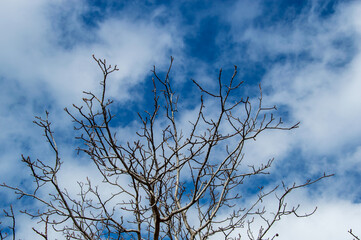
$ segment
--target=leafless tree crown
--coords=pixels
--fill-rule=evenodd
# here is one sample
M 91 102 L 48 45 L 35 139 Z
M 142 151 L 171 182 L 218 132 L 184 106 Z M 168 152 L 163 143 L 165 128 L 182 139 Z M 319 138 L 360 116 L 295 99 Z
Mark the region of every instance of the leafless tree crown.
M 5 184 L 1 185 L 11 189 L 20 197 L 30 197 L 41 203 L 43 207 L 36 212 L 23 211 L 41 223 L 32 229 L 44 239 L 49 239 L 49 231 L 61 232 L 68 239 L 206 239 L 217 234 L 227 239 L 241 239 L 241 229 L 245 229 L 247 239 L 274 239 L 277 235 L 269 236 L 269 230 L 282 216 L 292 214 L 298 216 L 298 207 L 287 207 L 286 196 L 293 190 L 310 185 L 330 175 L 325 174 L 314 180 L 309 180 L 302 184 L 282 185 L 266 191 L 261 185 L 256 198 L 244 199 L 241 189 L 243 183 L 255 176 L 267 174 L 273 159 L 264 164 L 255 164 L 251 166 L 243 166 L 245 142 L 255 140 L 258 135 L 268 130 L 290 130 L 298 127 L 299 123 L 285 128 L 280 118 L 276 120 L 272 113 L 277 107 L 264 107 L 262 101 L 262 89 L 256 105 L 248 98 L 235 98 L 240 92 L 243 82 L 237 80 L 237 66 L 226 85 L 222 79 L 222 69 L 218 77 L 218 90 L 214 92 L 193 80 L 199 91 L 199 104 L 191 122 L 185 124 L 180 118 L 182 109 L 178 105 L 178 97 L 172 87 L 170 77 L 173 57 L 168 71 L 162 79 L 153 68 L 153 110 L 138 114 L 142 127 L 136 134 L 137 140 L 130 143 L 123 140 L 128 136 L 117 136 L 112 124 L 114 117 L 111 110 L 112 101 L 106 97 L 108 75 L 118 70 L 116 66 L 107 65 L 106 61 L 93 57 L 103 74 L 101 95 L 96 95 L 91 92 L 84 92 L 83 106 L 73 105 L 75 111 L 65 110 L 74 121 L 82 144 L 79 150 L 85 153 L 93 162 L 102 176 L 104 184 L 116 190 L 106 197 L 100 193 L 98 186 L 94 186 L 90 177 L 84 183 L 79 183 L 79 196 L 73 196 L 65 189 L 61 187 L 58 177 L 62 164 L 47 112 L 45 118 L 38 117 L 34 122 L 44 130 L 44 134 L 54 153 L 54 161 L 50 163 L 22 156 L 22 160 L 30 170 L 37 187 L 31 192 Z M 264 199 L 272 194 L 277 199 L 278 205 L 272 210 L 261 207 Z M 15 217 L 12 209 L 5 214 L 14 221 L 8 236 L 2 231 L 1 240 L 11 235 L 15 239 Z M 54 191 L 48 198 L 41 197 L 38 193 L 45 185 L 51 186 Z M 256 230 L 252 227 L 255 221 L 262 221 L 262 226 Z M 214 104 L 212 108 L 206 107 L 207 103 Z

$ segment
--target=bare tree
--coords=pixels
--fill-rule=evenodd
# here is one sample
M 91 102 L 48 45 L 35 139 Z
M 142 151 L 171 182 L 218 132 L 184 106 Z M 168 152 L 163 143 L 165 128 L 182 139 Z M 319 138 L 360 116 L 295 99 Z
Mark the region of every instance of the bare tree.
M 256 107 L 248 97 L 244 99 L 237 97 L 244 82 L 236 80 L 237 70 L 235 65 L 233 76 L 224 84 L 221 69 L 218 78 L 218 90 L 214 93 L 193 80 L 199 91 L 199 107 L 193 121 L 188 123 L 181 122 L 179 117 L 182 110 L 178 105 L 178 97 L 172 87 L 170 77 L 173 57 L 168 71 L 162 79 L 153 68 L 153 109 L 138 114 L 142 127 L 136 134 L 138 139 L 131 143 L 118 138 L 110 124 L 115 117 L 112 113 L 112 101 L 107 98 L 107 82 L 109 75 L 118 69 L 93 56 L 103 74 L 101 84 L 102 90 L 100 96 L 85 91 L 84 106 L 74 106 L 75 112 L 65 109 L 75 123 L 76 129 L 81 133 L 77 136 L 83 143 L 78 150 L 85 153 L 93 162 L 102 176 L 104 183 L 116 190 L 109 196 L 103 196 L 90 179 L 83 183 L 79 183 L 79 196 L 73 196 L 61 186 L 58 177 L 62 164 L 47 112 L 45 118 L 38 117 L 34 122 L 44 130 L 44 134 L 54 153 L 54 161 L 50 163 L 40 160 L 33 161 L 28 157 L 22 156 L 22 160 L 30 170 L 37 187 L 31 193 L 17 187 L 13 187 L 6 184 L 1 185 L 15 191 L 19 198 L 30 197 L 41 203 L 43 207 L 37 211 L 23 211 L 43 224 L 44 230 L 32 229 L 43 238 L 48 239 L 49 226 L 54 231 L 60 232 L 68 239 L 206 239 L 217 234 L 228 239 L 241 239 L 240 229 L 245 229 L 249 239 L 274 239 L 277 235 L 269 236 L 269 230 L 285 215 L 293 214 L 298 217 L 307 216 L 298 214 L 298 206 L 288 207 L 286 198 L 292 191 L 312 184 L 331 175 L 324 174 L 316 179 L 289 186 L 283 184 L 267 190 L 260 185 L 256 200 L 242 198 L 242 184 L 259 175 L 269 174 L 273 159 L 264 164 L 255 164 L 251 166 L 243 166 L 245 142 L 255 140 L 258 135 L 269 130 L 290 130 L 298 127 L 299 123 L 284 128 L 281 118 L 277 121 L 272 113 L 277 110 L 276 107 L 263 107 L 261 89 Z M 263 207 L 262 203 L 268 195 L 277 198 L 278 205 L 272 210 Z M 39 197 L 38 190 L 49 184 L 54 189 L 49 198 Z M 217 112 L 207 110 L 206 103 L 211 101 L 217 105 Z M 254 221 L 263 221 L 262 227 L 254 231 Z M 182 128 L 187 124 L 188 129 Z

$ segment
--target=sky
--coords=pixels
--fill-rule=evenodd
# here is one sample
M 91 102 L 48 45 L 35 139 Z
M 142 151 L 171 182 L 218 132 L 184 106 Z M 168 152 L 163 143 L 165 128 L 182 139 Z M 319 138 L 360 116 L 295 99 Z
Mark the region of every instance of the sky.
M 98 92 L 101 74 L 91 54 L 119 67 L 119 71 L 111 76 L 108 94 L 117 104 L 116 113 L 120 116 L 117 129 L 126 136 L 132 136 L 139 126 L 137 113 L 152 107 L 151 81 L 153 65 L 161 72 L 166 71 L 173 55 L 172 79 L 184 104 L 184 120 L 191 114 L 196 94 L 191 78 L 212 88 L 216 86 L 219 68 L 223 69 L 225 78 L 231 76 L 234 64 L 238 66 L 238 78 L 246 82 L 241 93 L 257 99 L 258 84 L 262 84 L 264 103 L 270 106 L 277 105 L 286 125 L 300 121 L 300 128 L 287 132 L 267 132 L 253 143 L 248 145 L 245 153 L 254 161 L 263 161 L 275 157 L 271 180 L 266 184 L 278 184 L 281 180 L 301 182 L 319 176 L 325 172 L 336 175 L 290 196 L 289 202 L 301 203 L 301 212 L 308 212 L 317 206 L 317 212 L 309 218 L 287 217 L 275 225 L 273 232 L 279 233 L 278 239 L 353 239 L 347 232 L 351 228 L 361 236 L 361 127 L 359 123 L 361 118 L 361 2 L 317 0 L 293 1 L 285 0 L 273 1 L 267 0 L 201 1 L 181 0 L 177 1 L 55 0 L 1 0 L 0 8 L 0 181 L 13 185 L 26 185 L 29 180 L 29 171 L 21 161 L 21 154 L 34 158 L 47 159 L 51 151 L 43 138 L 41 129 L 33 124 L 34 116 L 43 116 L 48 109 L 63 156 L 64 166 L 61 173 L 66 187 L 75 193 L 74 182 L 94 173 L 90 162 L 74 154 L 77 142 L 74 138 L 73 123 L 63 109 L 81 103 L 83 91 Z M 18 214 L 18 238 L 26 239 L 33 234 L 30 225 L 32 220 Z M 11 192 L 0 188 L 0 203 L 3 208 L 10 204 L 19 207 L 27 203 L 16 200 Z

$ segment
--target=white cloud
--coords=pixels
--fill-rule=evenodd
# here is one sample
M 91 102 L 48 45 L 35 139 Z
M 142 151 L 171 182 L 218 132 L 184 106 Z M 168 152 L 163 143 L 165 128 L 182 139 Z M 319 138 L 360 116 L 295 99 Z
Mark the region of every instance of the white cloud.
M 313 216 L 308 219 L 295 219 L 291 217 L 279 222 L 274 230 L 279 232 L 281 236 L 275 239 L 352 239 L 346 231 L 350 228 L 357 229 L 361 222 L 359 216 L 360 205 L 353 202 L 357 197 L 360 191 L 354 183 L 358 181 L 353 172 L 357 172 L 361 163 L 359 152 L 361 128 L 358 120 L 361 116 L 359 88 L 361 90 L 360 53 L 360 22 L 361 5 L 357 2 L 338 4 L 334 15 L 325 20 L 318 17 L 315 12 L 304 12 L 288 26 L 282 25 L 274 25 L 263 28 L 249 28 L 245 31 L 234 32 L 232 36 L 238 42 L 248 42 L 247 56 L 256 61 L 262 61 L 265 55 L 273 57 L 284 54 L 286 58 L 285 62 L 268 66 L 267 72 L 261 83 L 265 93 L 265 101 L 271 105 L 276 104 L 287 111 L 286 122 L 302 121 L 299 129 L 290 134 L 278 135 L 271 132 L 271 136 L 276 141 L 267 141 L 268 136 L 246 149 L 254 155 L 262 158 L 272 155 L 272 149 L 276 159 L 276 171 L 282 168 L 283 163 L 305 166 L 300 173 L 304 178 L 324 171 L 337 174 L 333 179 L 326 179 L 316 187 L 318 193 L 313 197 L 301 194 L 297 196 L 297 201 L 307 206 L 318 205 L 320 210 Z M 294 181 L 294 173 L 288 172 L 293 177 L 289 177 L 288 181 Z M 301 149 L 300 156 L 292 156 L 294 150 L 298 153 Z M 279 175 L 287 176 L 287 172 Z M 323 197 L 319 199 L 318 194 Z
M 0 31 L 4 34 L 0 41 L 2 48 L 2 57 L 0 61 L 2 68 L 0 74 L 8 78 L 17 80 L 33 92 L 38 90 L 33 86 L 39 84 L 51 87 L 49 90 L 54 94 L 61 105 L 67 105 L 78 99 L 78 95 L 84 90 L 93 90 L 98 87 L 98 83 L 101 79 L 100 72 L 91 57 L 94 52 L 98 58 L 107 58 L 109 63 L 113 65 L 117 64 L 121 70 L 112 77 L 117 79 L 112 87 L 111 96 L 123 99 L 131 97 L 126 93 L 129 87 L 143 81 L 144 76 L 148 74 L 153 64 L 161 65 L 168 62 L 168 51 L 173 43 L 171 33 L 166 29 L 144 19 L 135 21 L 125 17 L 117 19 L 108 19 L 102 22 L 98 27 L 86 32 L 86 27 L 81 22 L 80 14 L 83 14 L 86 8 L 82 7 L 85 3 L 81 1 L 61 1 L 50 4 L 46 1 L 38 0 L 31 4 L 24 1 L 6 1 L 7 6 L 2 8 Z M 84 34 L 93 35 L 93 41 L 83 43 L 81 38 L 77 44 L 76 39 L 67 39 L 67 35 L 60 32 L 70 30 L 80 35 Z M 58 8 L 69 11 L 71 5 L 71 14 L 60 15 Z M 56 24 L 60 17 L 71 19 L 64 20 L 66 25 Z M 62 40 L 72 47 L 64 49 L 62 45 L 58 45 Z
M 108 62 L 113 65 L 117 64 L 120 69 L 110 78 L 109 91 L 110 96 L 119 100 L 137 100 L 131 98 L 143 96 L 129 94 L 128 90 L 142 82 L 154 64 L 162 66 L 169 63 L 169 50 L 176 38 L 165 26 L 161 26 L 145 19 L 134 20 L 128 19 L 125 13 L 123 17 L 106 19 L 96 28 L 89 30 L 80 21 L 80 15 L 87 10 L 84 1 L 59 1 L 50 3 L 47 1 L 38 0 L 30 2 L 24 1 L 4 1 L 0 10 L 0 50 L 3 55 L 0 59 L 1 111 L 0 123 L 2 127 L 0 139 L 2 143 L 0 156 L 1 172 L 0 183 L 5 182 L 16 186 L 29 177 L 29 172 L 20 161 L 22 152 L 25 156 L 30 155 L 34 161 L 37 157 L 44 161 L 52 161 L 52 156 L 49 147 L 42 136 L 42 130 L 32 123 L 35 114 L 43 114 L 45 109 L 50 110 L 50 120 L 54 122 L 52 126 L 61 149 L 65 151 L 65 155 L 70 156 L 75 147 L 65 141 L 72 139 L 71 120 L 62 109 L 69 106 L 73 103 L 79 104 L 83 90 L 98 91 L 102 75 L 91 56 L 94 52 L 98 58 L 107 58 Z M 94 35 L 94 41 L 79 41 L 69 38 L 60 31 L 68 29 L 79 34 L 85 33 Z M 76 179 L 69 177 L 74 175 L 68 175 L 67 179 L 73 183 L 65 182 L 68 187 L 69 191 L 76 190 Z M 64 170 L 69 174 L 74 173 L 68 169 L 79 170 L 76 162 L 70 162 Z M 60 17 L 68 17 L 64 29 L 56 25 Z M 89 170 L 87 166 L 82 166 L 83 173 Z
M 280 235 L 276 239 L 280 240 L 293 239 L 297 240 L 310 239 L 328 239 L 332 240 L 345 239 L 352 239 L 352 238 L 347 231 L 352 228 L 356 234 L 359 233 L 359 227 L 361 223 L 360 217 L 361 211 L 361 205 L 342 200 L 332 199 L 308 199 L 306 200 L 304 196 L 298 196 L 302 199 L 303 205 L 302 209 L 312 209 L 312 206 L 318 206 L 318 208 L 314 215 L 307 218 L 297 218 L 294 216 L 288 216 L 276 224 L 268 236 L 278 233 Z
M 303 64 L 288 64 L 278 65 L 272 69 L 265 78 L 265 82 L 268 88 L 272 88 L 275 92 L 270 96 L 275 103 L 287 105 L 291 110 L 292 117 L 301 121 L 302 131 L 297 135 L 301 138 L 300 142 L 304 149 L 313 153 L 326 154 L 336 153 L 349 144 L 354 143 L 361 132 L 361 128 L 357 122 L 361 115 L 361 111 L 357 104 L 361 101 L 360 95 L 357 90 L 361 88 L 361 73 L 359 69 L 360 59 L 360 54 L 357 49 L 351 54 L 357 54 L 350 63 L 338 71 L 337 66 L 333 67 L 329 65 L 331 60 L 342 58 L 345 53 L 336 48 L 338 47 L 331 44 L 337 34 L 334 32 L 326 32 L 319 36 L 308 36 L 308 40 L 312 40 L 313 49 L 318 49 L 313 53 L 318 60 L 305 65 Z M 344 19 L 343 14 L 348 14 L 346 10 L 340 15 L 336 15 L 332 22 L 337 30 L 338 24 L 346 25 L 353 29 L 354 22 L 341 22 L 340 19 Z M 357 36 L 352 39 L 358 45 L 357 40 Z

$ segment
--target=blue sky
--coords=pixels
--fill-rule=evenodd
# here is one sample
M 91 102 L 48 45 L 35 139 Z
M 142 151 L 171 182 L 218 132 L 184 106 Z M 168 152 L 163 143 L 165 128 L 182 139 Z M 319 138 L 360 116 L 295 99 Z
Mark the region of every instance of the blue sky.
M 48 109 L 59 140 L 63 154 L 64 165 L 63 172 L 64 185 L 76 194 L 76 189 L 72 187 L 77 180 L 82 180 L 94 170 L 89 162 L 74 154 L 74 136 L 71 119 L 63 112 L 64 108 L 81 102 L 83 90 L 99 92 L 100 72 L 92 58 L 92 54 L 118 65 L 121 70 L 112 75 L 108 94 L 116 103 L 119 119 L 117 132 L 132 137 L 139 126 L 136 113 L 152 107 L 151 98 L 151 71 L 154 64 L 160 72 L 167 70 L 171 56 L 175 57 L 172 78 L 182 100 L 184 112 L 181 118 L 186 121 L 196 106 L 197 91 L 191 84 L 191 78 L 212 88 L 216 87 L 219 68 L 223 68 L 225 79 L 232 74 L 233 64 L 239 67 L 239 78 L 245 81 L 246 85 L 240 94 L 257 98 L 257 85 L 262 84 L 264 95 L 264 102 L 270 106 L 277 105 L 286 123 L 301 122 L 300 128 L 290 132 L 270 132 L 248 145 L 245 153 L 249 161 L 263 162 L 275 156 L 272 180 L 269 184 L 285 181 L 302 181 L 326 172 L 335 173 L 334 177 L 292 195 L 289 201 L 303 203 L 302 211 L 307 211 L 318 205 L 318 210 L 312 217 L 304 219 L 287 218 L 274 227 L 280 234 L 279 239 L 350 239 L 346 231 L 350 228 L 361 235 L 361 190 L 359 186 L 361 175 L 361 93 L 361 3 L 357 1 L 280 1 L 243 0 L 235 1 L 142 1 L 58 0 L 54 1 L 38 0 L 3 0 L 0 4 L 0 130 L 0 181 L 15 185 L 27 182 L 29 173 L 20 160 L 21 154 L 44 159 L 48 157 L 50 151 L 43 139 L 41 130 L 32 123 L 35 115 L 41 115 Z M 31 220 L 19 215 L 19 237 L 31 235 L 31 228 L 25 227 Z M 11 192 L 1 191 L 1 204 L 13 203 L 18 206 Z

